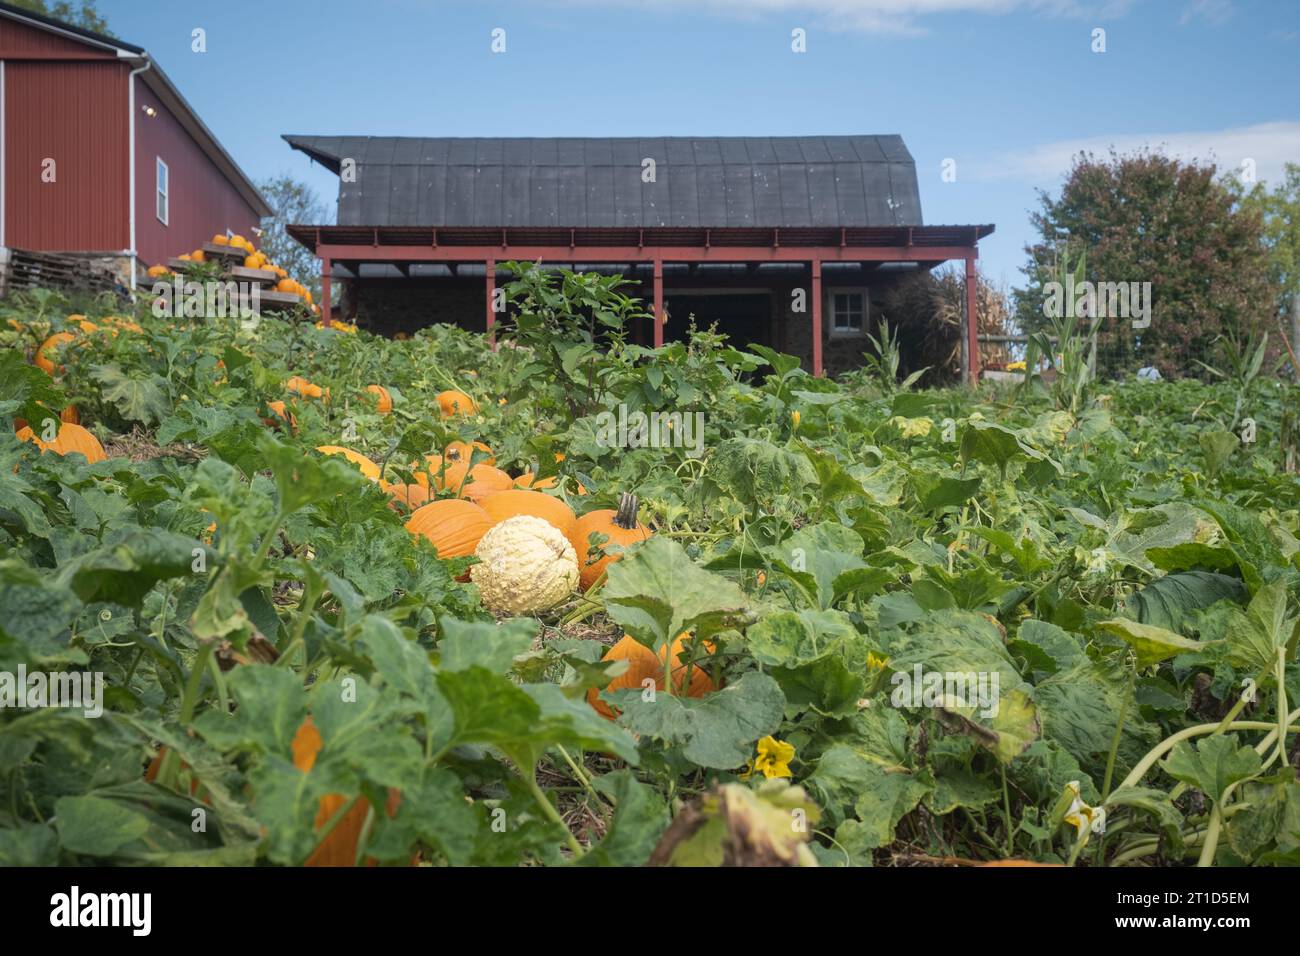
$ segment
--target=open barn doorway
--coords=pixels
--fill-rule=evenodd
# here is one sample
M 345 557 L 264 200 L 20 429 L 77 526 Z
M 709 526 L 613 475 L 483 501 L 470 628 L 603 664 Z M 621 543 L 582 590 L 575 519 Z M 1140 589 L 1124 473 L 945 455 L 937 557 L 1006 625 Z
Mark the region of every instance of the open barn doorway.
M 728 344 L 741 350 L 752 344 L 773 346 L 772 296 L 767 290 L 747 291 L 731 291 L 667 290 L 665 294 L 668 316 L 664 330 L 665 341 L 684 340 L 693 314 L 696 327 L 704 330 L 714 325 L 719 333 L 726 335 Z

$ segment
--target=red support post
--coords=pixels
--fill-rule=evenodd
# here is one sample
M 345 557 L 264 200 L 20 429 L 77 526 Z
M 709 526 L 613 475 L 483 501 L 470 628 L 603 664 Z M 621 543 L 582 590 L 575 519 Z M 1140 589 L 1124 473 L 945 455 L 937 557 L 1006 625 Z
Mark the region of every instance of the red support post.
M 494 309 L 496 260 L 487 258 L 485 265 L 486 299 L 486 313 L 485 326 L 490 344 L 495 348 L 495 314 Z
M 321 309 L 323 325 L 328 328 L 332 325 L 331 279 L 332 263 L 331 258 L 322 258 L 321 285 Z
M 811 261 L 812 286 L 811 290 L 812 306 L 812 363 L 814 376 L 819 377 L 823 375 L 822 340 L 822 281 L 821 262 L 818 258 Z
M 965 284 L 967 349 L 969 382 L 973 385 L 978 383 L 980 375 L 980 356 L 978 338 L 977 309 L 977 292 L 978 284 L 975 259 L 969 255 L 965 260 Z
M 663 298 L 663 265 L 662 260 L 656 259 L 653 265 L 654 324 L 653 343 L 655 348 L 661 348 L 664 343 L 664 332 L 665 304 Z

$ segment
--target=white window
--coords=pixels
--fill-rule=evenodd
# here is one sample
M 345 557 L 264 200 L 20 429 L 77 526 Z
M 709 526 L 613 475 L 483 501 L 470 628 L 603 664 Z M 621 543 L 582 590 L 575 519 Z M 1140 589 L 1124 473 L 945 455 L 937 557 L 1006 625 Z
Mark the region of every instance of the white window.
M 849 336 L 862 334 L 865 327 L 868 299 L 866 290 L 832 290 L 829 294 L 830 323 L 832 334 Z
M 160 222 L 167 226 L 169 219 L 169 170 L 167 164 L 160 158 L 156 158 L 156 215 Z

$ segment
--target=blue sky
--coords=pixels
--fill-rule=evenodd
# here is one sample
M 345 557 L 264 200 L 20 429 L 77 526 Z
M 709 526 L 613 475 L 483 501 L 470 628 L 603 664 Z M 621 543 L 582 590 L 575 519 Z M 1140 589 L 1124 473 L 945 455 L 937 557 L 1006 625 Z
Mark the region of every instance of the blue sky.
M 1285 160 L 1300 162 L 1300 6 L 1297 0 L 592 0 L 302 0 L 191 2 L 172 0 L 99 0 L 114 33 L 150 51 L 245 170 L 256 180 L 284 171 L 310 182 L 332 206 L 338 180 L 281 141 L 281 133 L 476 136 L 901 134 L 916 160 L 926 223 L 996 223 L 997 232 L 981 244 L 982 267 L 994 280 L 1017 285 L 1037 189 L 1057 190 L 1073 154 L 1081 148 L 1127 151 L 1147 144 L 1235 169 L 1248 158 L 1264 181 L 1277 176 Z M 191 30 L 206 30 L 207 53 L 191 52 Z M 791 52 L 791 30 L 806 30 L 807 53 Z M 490 52 L 493 29 L 506 30 L 506 53 Z M 956 182 L 942 181 L 942 162 L 956 161 Z M 1105 53 L 1092 52 L 1094 29 L 1105 30 Z

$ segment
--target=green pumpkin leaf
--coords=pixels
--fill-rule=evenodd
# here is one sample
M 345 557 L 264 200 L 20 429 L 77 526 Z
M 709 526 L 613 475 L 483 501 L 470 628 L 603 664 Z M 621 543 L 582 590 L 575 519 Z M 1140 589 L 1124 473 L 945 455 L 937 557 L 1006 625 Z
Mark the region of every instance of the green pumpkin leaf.
M 1212 801 L 1219 803 L 1230 786 L 1257 776 L 1262 767 L 1262 759 L 1253 747 L 1239 744 L 1234 735 L 1220 735 L 1203 738 L 1197 746 L 1191 741 L 1183 741 L 1176 745 L 1161 765 L 1169 775 L 1182 782 L 1198 788 Z
M 629 550 L 621 560 L 610 565 L 602 593 L 607 613 L 635 639 L 655 651 L 667 646 L 686 629 L 697 629 L 698 636 L 707 637 L 716 631 L 743 621 L 749 612 L 749 599 L 735 584 L 696 565 L 677 542 L 665 536 L 656 535 Z
M 1132 647 L 1136 655 L 1138 669 L 1144 669 L 1179 654 L 1202 650 L 1208 642 L 1190 640 L 1164 628 L 1120 618 L 1099 622 L 1098 627 L 1120 638 Z

